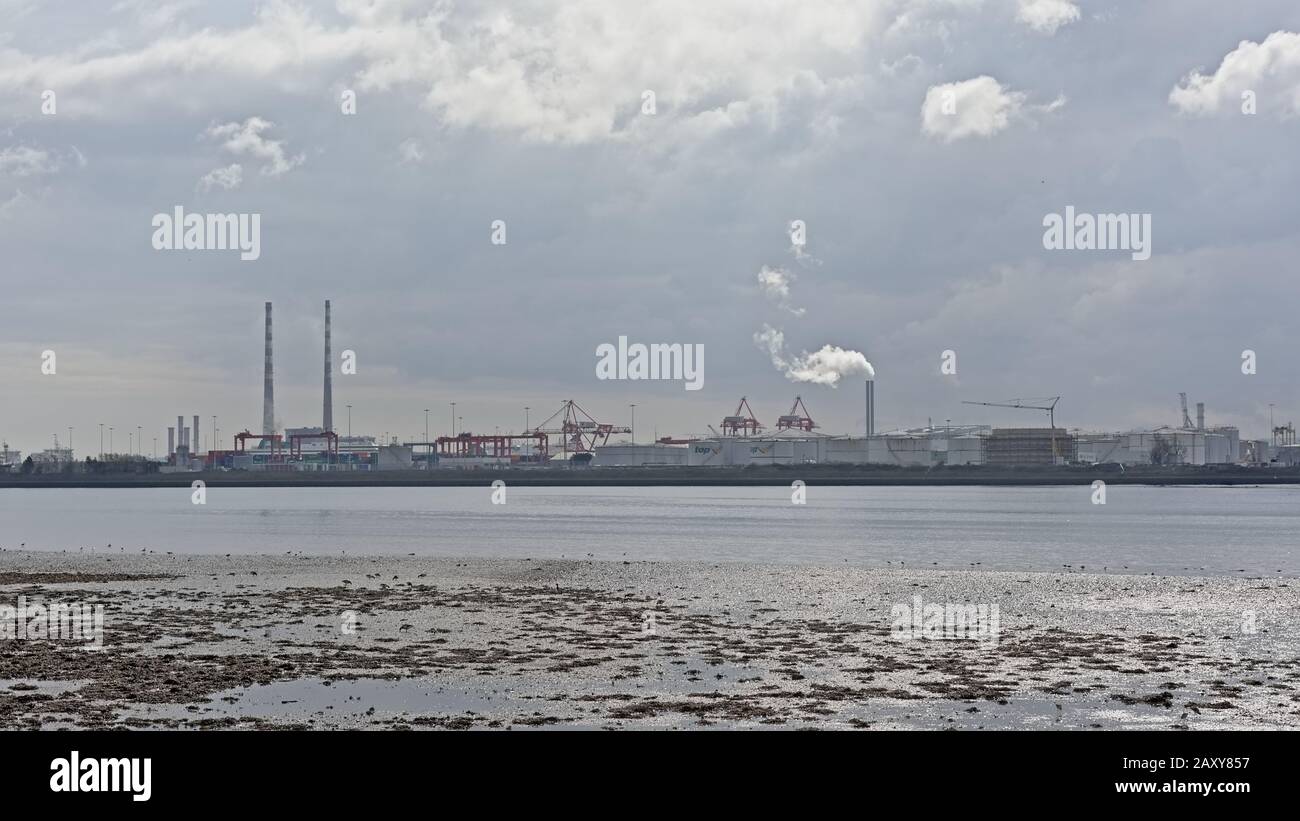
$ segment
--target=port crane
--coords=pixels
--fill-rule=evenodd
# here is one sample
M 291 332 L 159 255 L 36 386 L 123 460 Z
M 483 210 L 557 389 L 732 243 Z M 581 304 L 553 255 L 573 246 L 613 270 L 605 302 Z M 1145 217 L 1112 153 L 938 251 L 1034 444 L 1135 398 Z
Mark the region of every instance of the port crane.
M 532 429 L 525 431 L 525 435 L 534 436 L 538 434 L 561 437 L 561 452 L 565 454 L 572 453 L 590 453 L 598 447 L 605 445 L 610 435 L 616 433 L 631 433 L 631 428 L 598 422 L 572 400 L 565 401 L 554 414 Z
M 789 413 L 778 418 L 777 429 L 781 430 L 796 429 L 809 432 L 818 427 L 809 414 L 800 396 L 796 396 L 794 403 Z
M 279 434 L 253 434 L 246 429 L 234 436 L 236 454 L 246 452 L 246 441 L 250 439 L 259 441 L 259 446 L 262 441 L 270 441 L 270 460 L 277 463 L 284 460 L 284 438 Z
M 734 414 L 723 418 L 721 425 L 723 436 L 746 436 L 759 433 L 763 428 L 748 405 L 746 397 L 742 396 Z
M 962 401 L 962 404 L 980 405 L 985 406 L 1046 411 L 1049 415 L 1053 456 L 1054 461 L 1058 456 L 1058 450 L 1056 442 L 1054 416 L 1054 410 L 1061 396 L 1041 398 L 1022 398 L 1012 399 L 1001 402 Z

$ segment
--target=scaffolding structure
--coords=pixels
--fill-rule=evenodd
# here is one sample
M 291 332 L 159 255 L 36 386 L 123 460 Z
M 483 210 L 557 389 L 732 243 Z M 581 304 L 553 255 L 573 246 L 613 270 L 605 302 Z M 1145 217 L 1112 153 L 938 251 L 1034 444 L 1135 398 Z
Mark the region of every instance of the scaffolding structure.
M 1055 465 L 1062 459 L 1067 463 L 1077 460 L 1077 440 L 1064 429 L 1054 428 L 994 428 L 986 441 L 986 463 L 990 465 L 1015 466 L 1038 465 Z

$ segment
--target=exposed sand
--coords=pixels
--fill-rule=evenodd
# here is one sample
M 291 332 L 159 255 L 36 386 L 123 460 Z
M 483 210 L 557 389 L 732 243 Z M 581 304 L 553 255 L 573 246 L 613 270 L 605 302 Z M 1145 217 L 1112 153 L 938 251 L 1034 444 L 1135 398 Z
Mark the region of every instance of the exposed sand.
M 41 600 L 105 605 L 104 650 L 45 640 L 0 640 L 0 727 L 584 728 L 715 727 L 850 728 L 1300 728 L 1300 582 L 1290 578 L 1248 579 L 914 569 L 882 570 L 689 563 L 460 560 L 380 557 L 107 555 L 1 552 L 0 606 Z M 997 604 L 1001 627 L 997 642 L 892 637 L 891 606 L 910 605 L 918 594 L 926 603 Z M 1257 632 L 1243 631 L 1244 611 L 1253 611 Z

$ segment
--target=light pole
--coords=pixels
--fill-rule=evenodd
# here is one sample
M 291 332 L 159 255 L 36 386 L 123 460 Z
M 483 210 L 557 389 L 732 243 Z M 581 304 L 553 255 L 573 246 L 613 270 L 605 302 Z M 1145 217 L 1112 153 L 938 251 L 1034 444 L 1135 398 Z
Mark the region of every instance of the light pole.
M 455 438 L 456 432 L 456 417 L 455 412 L 456 402 L 450 402 L 452 418 L 452 428 L 451 435 Z
M 630 429 L 631 443 L 635 445 L 635 411 L 636 403 L 630 404 L 631 414 L 631 422 Z
M 156 455 L 157 437 L 153 437 L 152 458 L 156 461 Z
M 524 433 L 527 433 L 529 428 L 529 415 L 530 407 L 525 405 L 525 424 Z
M 351 415 L 352 405 L 348 404 L 346 406 L 348 413 L 348 436 L 350 440 L 352 436 L 351 421 Z
M 103 435 L 104 431 L 104 423 L 99 423 L 100 445 L 99 458 L 102 462 L 104 455 L 104 439 Z
M 69 462 L 72 460 L 72 449 L 73 445 L 72 440 L 73 427 L 69 425 L 68 430 L 69 435 L 68 438 Z
M 142 430 L 142 426 L 137 425 L 136 447 L 137 449 L 138 455 L 142 455 L 142 442 L 143 442 L 141 434 Z
M 112 440 L 112 435 L 114 430 L 113 426 L 109 426 L 109 452 L 111 453 L 113 449 Z
M 429 441 L 429 424 L 428 419 L 429 409 L 424 409 L 424 415 L 425 431 L 424 436 L 426 456 L 425 470 L 430 469 L 431 465 Z

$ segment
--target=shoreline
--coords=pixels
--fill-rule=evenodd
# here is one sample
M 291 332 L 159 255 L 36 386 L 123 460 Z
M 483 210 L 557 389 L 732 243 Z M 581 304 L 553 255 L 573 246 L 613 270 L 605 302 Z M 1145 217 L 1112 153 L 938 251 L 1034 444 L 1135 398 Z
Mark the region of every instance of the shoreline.
M 188 487 L 197 479 L 212 487 L 479 487 L 499 480 L 520 487 L 741 487 L 788 486 L 797 479 L 809 486 L 889 486 L 912 487 L 996 486 L 1015 487 L 1088 485 L 1098 480 L 1115 485 L 1182 486 L 1252 486 L 1300 484 L 1300 466 L 1247 468 L 1231 465 L 1160 467 L 1138 466 L 1121 469 L 1116 465 L 1009 468 L 987 466 L 917 467 L 866 465 L 812 465 L 793 466 L 729 467 L 550 468 L 401 470 L 369 472 L 248 472 L 238 471 L 141 474 L 0 474 L 0 488 L 149 488 Z
M 747 563 L 470 559 L 376 556 L 0 553 L 0 608 L 20 596 L 105 605 L 104 650 L 90 651 L 50 641 L 0 640 L 0 727 L 405 728 L 668 728 L 672 727 L 1125 729 L 1300 728 L 1300 640 L 1294 631 L 1300 588 L 1292 579 L 766 565 Z M 919 596 L 926 602 L 998 605 L 1000 628 L 995 642 L 899 635 L 890 612 Z M 1243 613 L 1252 613 L 1256 632 L 1243 631 Z

